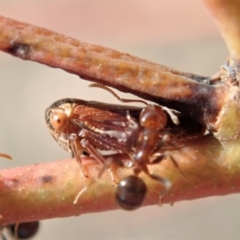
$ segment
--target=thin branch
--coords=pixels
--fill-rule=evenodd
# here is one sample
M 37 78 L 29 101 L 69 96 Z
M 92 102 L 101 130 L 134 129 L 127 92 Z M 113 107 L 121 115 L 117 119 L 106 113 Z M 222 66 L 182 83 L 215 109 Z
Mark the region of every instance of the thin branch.
M 11 19 L 0 17 L 0 50 L 4 51 L 22 59 L 36 61 L 52 67 L 57 67 L 78 75 L 82 78 L 114 87 L 122 91 L 130 92 L 138 96 L 175 109 L 180 111 L 206 124 L 211 124 L 215 117 L 219 112 L 224 101 L 227 96 L 227 91 L 220 86 L 213 87 L 204 83 L 205 77 L 183 72 L 161 65 L 104 47 L 83 42 L 77 40 L 61 34 L 25 23 L 21 23 Z M 209 96 L 215 96 L 209 104 Z M 219 99 L 216 103 L 213 99 Z
M 72 204 L 79 191 L 92 181 L 92 177 L 96 178 L 101 167 L 94 161 L 90 159 L 85 159 L 84 163 L 90 174 L 91 178 L 82 180 L 79 167 L 74 159 L 60 161 L 10 169 L 0 171 L 1 178 L 0 187 L 0 210 L 1 214 L 0 225 L 16 222 L 31 221 L 50 218 L 72 216 L 86 213 L 106 211 L 114 209 L 118 209 L 114 195 L 116 190 L 113 186 L 108 172 L 104 173 L 100 180 L 88 188 L 81 196 L 76 204 Z M 216 195 L 223 195 L 233 193 L 240 192 L 240 175 L 237 169 L 238 161 L 232 161 L 233 159 L 224 152 L 219 142 L 211 136 L 206 136 L 202 140 L 180 150 L 171 151 L 171 155 L 177 162 L 182 171 L 187 177 L 189 181 L 185 178 L 181 174 L 170 159 L 166 159 L 160 164 L 150 166 L 151 171 L 171 181 L 172 186 L 169 192 L 162 198 L 161 203 L 173 203 L 178 201 L 187 200 Z M 160 195 L 164 189 L 157 181 L 152 180 L 143 174 L 140 174 L 148 186 L 148 193 L 144 202 L 144 205 L 158 204 Z M 119 178 L 127 176 L 131 173 L 131 169 L 119 169 Z

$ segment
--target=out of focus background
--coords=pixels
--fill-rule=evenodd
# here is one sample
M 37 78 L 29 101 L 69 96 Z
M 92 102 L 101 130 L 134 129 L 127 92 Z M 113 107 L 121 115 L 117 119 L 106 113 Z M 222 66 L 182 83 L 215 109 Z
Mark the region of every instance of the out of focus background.
M 200 0 L 93 0 L 76 1 L 64 0 L 53 1 L 33 0 L 0 0 L 0 15 L 51 29 L 84 41 L 106 46 L 163 64 L 181 70 L 204 75 L 211 75 L 218 71 L 220 66 L 228 56 L 228 52 L 213 21 Z M 51 103 L 60 98 L 69 97 L 111 102 L 119 102 L 104 90 L 88 88 L 88 82 L 80 81 L 78 76 L 72 75 L 59 69 L 55 69 L 33 62 L 20 60 L 4 53 L 0 52 L 0 106 L 1 110 L 0 139 L 0 152 L 10 153 L 14 161 L 0 160 L 0 168 L 9 168 L 67 158 L 69 154 L 59 147 L 49 134 L 45 124 L 44 111 Z M 214 197 L 191 201 L 178 202 L 174 206 L 166 205 L 161 207 L 155 206 L 145 207 L 133 212 L 126 212 L 119 210 L 68 218 L 47 220 L 43 221 L 39 234 L 33 239 L 56 239 L 60 240 L 69 239 L 236 239 L 240 237 L 239 219 L 240 221 L 239 195 L 230 195 L 223 197 Z

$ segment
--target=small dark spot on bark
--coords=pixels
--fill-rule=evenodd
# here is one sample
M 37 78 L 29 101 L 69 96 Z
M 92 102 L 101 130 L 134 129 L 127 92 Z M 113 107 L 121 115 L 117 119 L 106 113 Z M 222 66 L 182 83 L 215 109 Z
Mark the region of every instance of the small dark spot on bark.
M 17 187 L 17 186 L 19 182 L 17 179 L 8 179 L 3 182 L 9 187 Z
M 16 42 L 13 41 L 10 46 L 8 50 L 6 51 L 13 55 L 21 58 L 26 59 L 28 56 L 30 49 L 30 45 L 24 43 Z
M 39 178 L 39 182 L 44 184 L 47 183 L 51 183 L 52 182 L 54 177 L 49 175 L 44 175 L 46 176 L 43 176 Z

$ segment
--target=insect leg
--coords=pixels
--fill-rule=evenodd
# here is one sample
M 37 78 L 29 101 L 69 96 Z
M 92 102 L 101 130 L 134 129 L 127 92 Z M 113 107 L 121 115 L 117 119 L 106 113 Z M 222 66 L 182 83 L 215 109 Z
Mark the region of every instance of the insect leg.
M 162 153 L 155 153 L 150 159 L 150 163 L 153 164 L 159 163 L 160 162 L 165 159 L 169 158 L 172 162 L 175 168 L 177 168 L 177 169 L 184 178 L 186 180 L 191 184 L 192 184 L 191 180 L 187 177 L 181 169 L 179 165 L 175 159 L 170 155 L 166 155 Z
M 193 184 L 191 180 L 186 176 L 179 166 L 176 160 L 170 155 L 167 157 L 169 157 L 173 164 L 177 169 L 180 173 L 185 179 L 187 181 L 191 184 Z
M 81 142 L 82 145 L 86 150 L 97 162 L 103 166 L 103 170 L 101 170 L 97 178 L 98 179 L 106 169 L 107 169 L 111 177 L 114 186 L 116 183 L 116 181 L 114 172 L 109 163 L 108 165 L 104 157 L 86 140 L 84 138 Z
M 160 194 L 159 199 L 159 205 L 161 205 L 161 201 L 163 197 L 169 190 L 171 186 L 171 182 L 168 180 L 164 178 L 159 176 L 160 175 L 151 174 L 148 169 L 146 165 L 142 164 L 139 166 L 141 170 L 142 171 L 148 176 L 152 179 L 157 181 L 162 185 L 164 186 L 164 191 Z
M 102 162 L 98 162 L 103 166 L 98 175 L 97 178 L 92 181 L 85 187 L 81 190 L 79 192 L 75 198 L 73 202 L 73 204 L 77 204 L 78 200 L 84 192 L 100 178 L 106 169 L 106 168 L 111 169 L 111 163 L 112 163 L 116 166 L 114 167 L 118 166 L 122 167 L 123 166 L 123 162 L 126 158 L 127 156 L 124 154 L 113 154 L 113 155 L 106 157 L 106 160 L 100 155 L 103 161 L 103 164 L 102 163 Z M 93 151 L 96 151 L 89 143 L 86 143 L 87 141 L 84 143 L 84 146 L 89 145 L 88 152 L 90 148 L 93 148 L 91 151 L 91 154 L 93 154 L 92 150 Z M 114 183 L 115 185 L 116 183 L 114 172 L 112 172 L 111 178 L 113 179 Z M 99 154 L 98 151 L 97 154 Z M 97 158 L 96 160 L 98 161 Z M 96 158 L 96 155 L 95 156 Z
M 88 177 L 87 172 L 86 174 L 86 169 L 84 167 L 82 163 L 81 155 L 83 151 L 83 150 L 80 143 L 78 138 L 76 134 L 72 133 L 71 135 L 70 133 L 69 140 L 70 146 L 73 154 L 76 159 L 76 160 L 80 167 L 82 172 L 82 178 L 87 177 Z
M 2 153 L 0 153 L 0 157 L 2 157 L 6 158 L 10 160 L 12 160 L 12 157 L 10 155 Z
M 172 185 L 170 181 L 157 175 L 151 174 L 148 176 L 154 180 L 158 181 L 163 185 L 165 189 L 164 190 L 159 196 L 159 201 L 158 203 L 161 207 L 162 203 L 162 199 L 168 192 L 171 186 Z

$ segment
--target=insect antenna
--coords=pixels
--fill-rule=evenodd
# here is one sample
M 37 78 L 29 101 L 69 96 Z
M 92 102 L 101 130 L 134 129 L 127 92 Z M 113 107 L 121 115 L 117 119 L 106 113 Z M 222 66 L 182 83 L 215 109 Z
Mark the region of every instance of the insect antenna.
M 116 98 L 120 101 L 123 102 L 128 103 L 133 102 L 137 102 L 145 104 L 147 106 L 149 106 L 149 104 L 145 101 L 137 99 L 129 99 L 121 98 L 111 89 L 104 85 L 96 83 L 93 83 L 88 86 L 90 87 L 95 87 L 103 89 L 109 92 Z M 179 122 L 177 114 L 179 114 L 179 112 L 175 110 L 167 108 L 168 107 L 162 107 L 169 115 L 174 124 L 179 125 Z
M 104 85 L 96 83 L 93 83 L 88 86 L 90 87 L 95 87 L 103 89 L 109 92 L 120 101 L 123 102 L 129 103 L 130 102 L 137 102 L 142 103 L 146 105 L 150 105 L 148 103 L 142 100 L 134 99 L 127 99 L 121 98 L 111 89 Z

